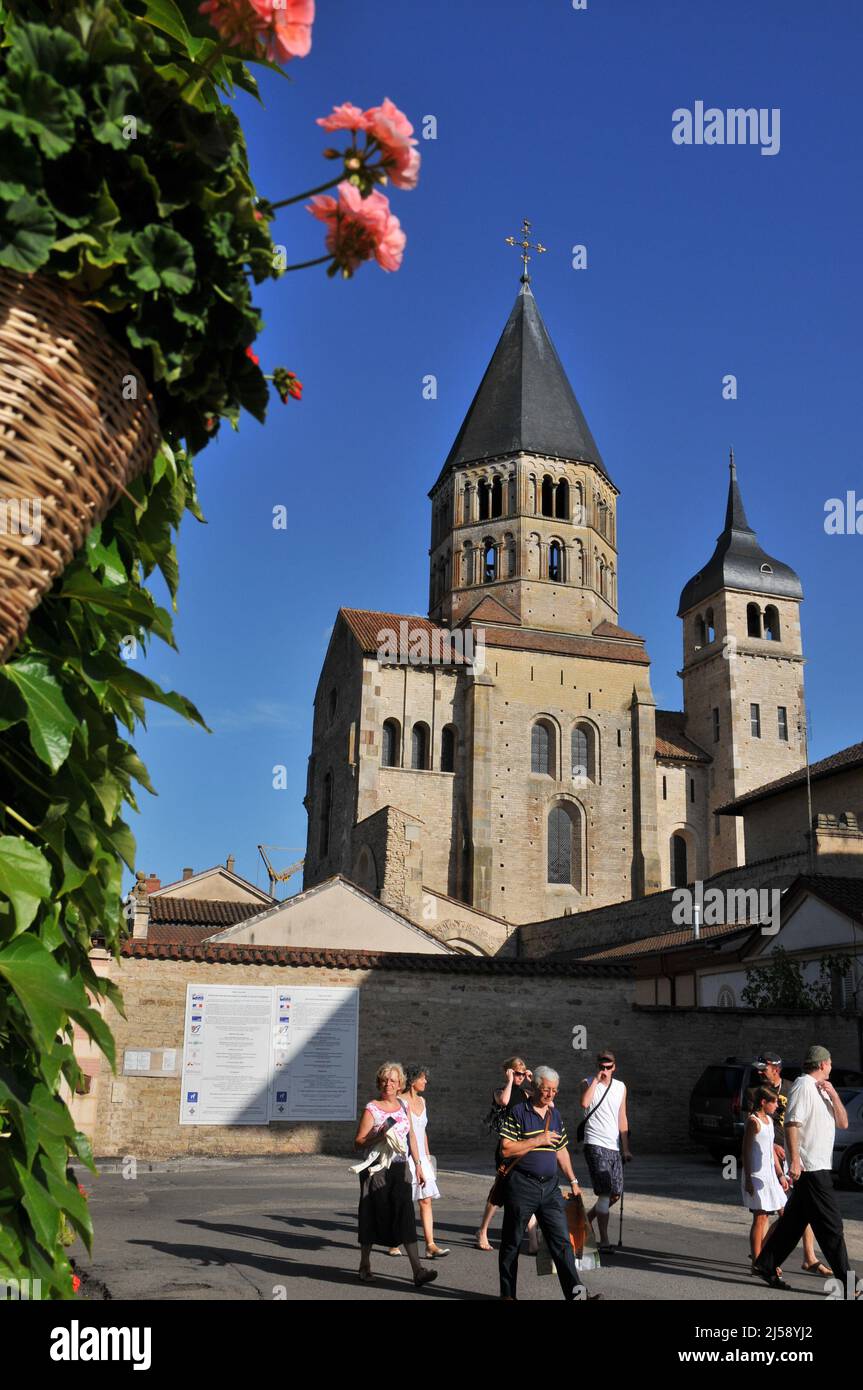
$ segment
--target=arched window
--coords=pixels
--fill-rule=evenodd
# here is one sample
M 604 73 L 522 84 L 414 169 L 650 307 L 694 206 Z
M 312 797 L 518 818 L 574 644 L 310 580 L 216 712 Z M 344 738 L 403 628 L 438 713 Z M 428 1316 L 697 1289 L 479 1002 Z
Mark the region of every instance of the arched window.
M 585 518 L 583 496 L 583 492 L 581 484 L 577 483 L 574 488 L 574 504 L 572 518 L 574 525 L 585 525 Z
M 363 845 L 356 857 L 353 869 L 352 878 L 354 882 L 374 895 L 377 895 L 379 886 L 377 868 L 373 853 L 368 846 Z
M 541 510 L 543 515 L 548 516 L 554 516 L 553 501 L 554 484 L 550 476 L 547 475 L 542 478 L 541 493 Z
M 400 729 L 399 722 L 394 719 L 389 719 L 384 722 L 382 736 L 381 765 L 387 767 L 395 767 L 400 765 Z
M 569 484 L 564 478 L 558 482 L 555 494 L 555 516 L 562 519 L 569 520 L 570 493 Z
M 466 542 L 463 547 L 461 566 L 461 582 L 463 587 L 470 587 L 473 583 L 473 549 L 470 542 Z
M 596 740 L 594 727 L 586 723 L 579 723 L 573 727 L 571 735 L 571 770 L 572 780 L 577 783 L 597 780 Z
M 762 637 L 761 624 L 761 615 L 759 607 L 757 603 L 749 603 L 747 606 L 747 632 L 748 636 L 758 638 Z
M 429 732 L 428 725 L 422 722 L 413 724 L 411 740 L 411 769 L 420 770 L 427 769 L 428 765 Z
M 454 726 L 448 725 L 442 729 L 440 770 L 444 772 L 454 772 L 455 763 L 456 733 Z
M 495 477 L 492 482 L 491 495 L 491 513 L 492 517 L 498 517 L 502 515 L 503 509 L 503 500 L 502 481 L 500 477 Z
M 714 613 L 712 608 L 708 608 L 705 616 L 706 636 L 707 643 L 711 643 L 715 641 L 715 632 Z
M 707 642 L 707 631 L 705 621 L 703 615 L 699 615 L 696 619 L 696 645 L 703 647 Z
M 532 514 L 536 514 L 537 510 L 537 485 L 535 476 L 531 475 L 529 479 L 528 494 L 528 502 L 529 510 Z
M 468 524 L 473 519 L 472 514 L 472 495 L 473 491 L 471 483 L 466 483 L 463 490 L 462 518 L 463 524 Z
M 516 549 L 514 536 L 510 533 L 506 533 L 503 539 L 504 551 L 506 558 L 506 571 L 507 577 L 514 577 L 516 574 Z
M 553 727 L 544 721 L 539 721 L 533 725 L 531 733 L 531 772 L 540 774 L 553 775 L 555 756 Z
M 575 808 L 564 805 L 555 805 L 549 812 L 547 824 L 548 837 L 547 854 L 547 880 L 549 884 L 562 884 L 581 889 L 581 854 L 580 819 Z
M 556 541 L 552 541 L 549 546 L 548 557 L 548 576 L 549 580 L 558 582 L 562 580 L 562 557 L 560 544 Z
M 478 520 L 490 519 L 490 489 L 487 481 L 483 480 L 478 483 Z
M 767 639 L 779 642 L 781 638 L 780 620 L 778 610 L 773 604 L 766 608 L 764 616 L 764 634 Z
M 320 816 L 320 830 L 319 853 L 322 858 L 329 853 L 332 804 L 333 780 L 332 772 L 328 772 L 324 779 Z
M 497 578 L 497 550 L 495 544 L 492 540 L 488 539 L 484 542 L 483 551 L 483 582 L 487 583 L 492 582 Z
M 674 887 L 686 887 L 688 882 L 688 854 L 686 841 L 683 835 L 677 833 L 672 836 L 671 843 L 671 857 L 672 883 Z

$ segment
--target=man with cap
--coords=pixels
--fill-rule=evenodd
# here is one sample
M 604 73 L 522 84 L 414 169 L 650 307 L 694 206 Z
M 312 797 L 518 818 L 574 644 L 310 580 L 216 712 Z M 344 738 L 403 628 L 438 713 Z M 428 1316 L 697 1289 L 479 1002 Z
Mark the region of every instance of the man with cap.
M 789 1291 L 790 1287 L 777 1273 L 777 1269 L 798 1243 L 807 1225 L 811 1224 L 819 1244 L 830 1262 L 834 1275 L 845 1289 L 849 1263 L 844 1238 L 842 1217 L 832 1188 L 832 1159 L 836 1127 L 848 1128 L 848 1117 L 841 1100 L 829 1080 L 833 1062 L 827 1048 L 811 1046 L 806 1056 L 803 1072 L 790 1089 L 784 1123 L 789 1165 L 789 1175 L 794 1185 L 792 1194 L 779 1219 L 769 1233 L 753 1269 L 770 1287 Z
M 751 1065 L 758 1078 L 757 1082 L 748 1088 L 745 1095 L 745 1104 L 749 1113 L 756 1109 L 755 1094 L 760 1086 L 773 1092 L 777 1098 L 777 1107 L 773 1117 L 775 1139 L 774 1150 L 781 1164 L 787 1169 L 784 1124 L 788 1098 L 782 1086 L 782 1058 L 776 1050 L 766 1050 Z M 832 1271 L 817 1258 L 814 1236 L 811 1226 L 807 1225 L 803 1233 L 803 1271 L 821 1277 L 829 1277 Z

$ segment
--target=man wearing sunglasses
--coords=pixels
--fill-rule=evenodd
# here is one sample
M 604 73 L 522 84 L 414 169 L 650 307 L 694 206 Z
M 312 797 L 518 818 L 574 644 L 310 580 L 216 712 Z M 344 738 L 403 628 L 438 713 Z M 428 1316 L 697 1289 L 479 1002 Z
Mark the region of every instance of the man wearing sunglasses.
M 619 1201 L 623 1190 L 623 1164 L 631 1159 L 626 1103 L 627 1087 L 615 1077 L 616 1060 L 611 1049 L 603 1049 L 597 1055 L 596 1074 L 583 1080 L 581 1087 L 581 1104 L 584 1111 L 584 1154 L 591 1177 L 596 1203 L 586 1216 L 591 1223 L 596 1217 L 599 1227 L 601 1252 L 612 1253 L 614 1248 L 608 1241 L 610 1208 Z

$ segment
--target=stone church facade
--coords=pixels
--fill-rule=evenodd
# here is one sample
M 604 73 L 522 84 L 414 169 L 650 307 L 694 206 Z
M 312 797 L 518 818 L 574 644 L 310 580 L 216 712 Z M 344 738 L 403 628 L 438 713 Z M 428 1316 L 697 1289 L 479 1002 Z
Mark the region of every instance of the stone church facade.
M 309 818 L 304 888 L 340 873 L 426 925 L 449 913 L 457 924 L 460 903 L 502 943 L 512 927 L 640 897 L 744 862 L 740 821 L 715 811 L 753 788 L 805 765 L 802 639 L 798 620 L 802 588 L 794 571 L 765 554 L 747 520 L 732 459 L 725 524 L 711 558 L 681 594 L 683 711 L 656 710 L 644 640 L 618 624 L 617 495 L 525 278 L 494 354 L 431 495 L 429 617 L 340 608 L 317 688 L 305 804 Z

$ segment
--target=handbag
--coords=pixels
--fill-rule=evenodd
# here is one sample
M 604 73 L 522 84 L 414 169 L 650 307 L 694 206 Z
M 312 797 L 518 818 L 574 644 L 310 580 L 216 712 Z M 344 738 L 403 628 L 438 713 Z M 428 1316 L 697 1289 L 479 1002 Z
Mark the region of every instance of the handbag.
M 610 1080 L 605 1090 L 598 1103 L 594 1104 L 577 1127 L 576 1136 L 577 1145 L 583 1143 L 586 1130 L 587 1122 L 603 1103 L 608 1095 L 610 1094 L 612 1082 Z

